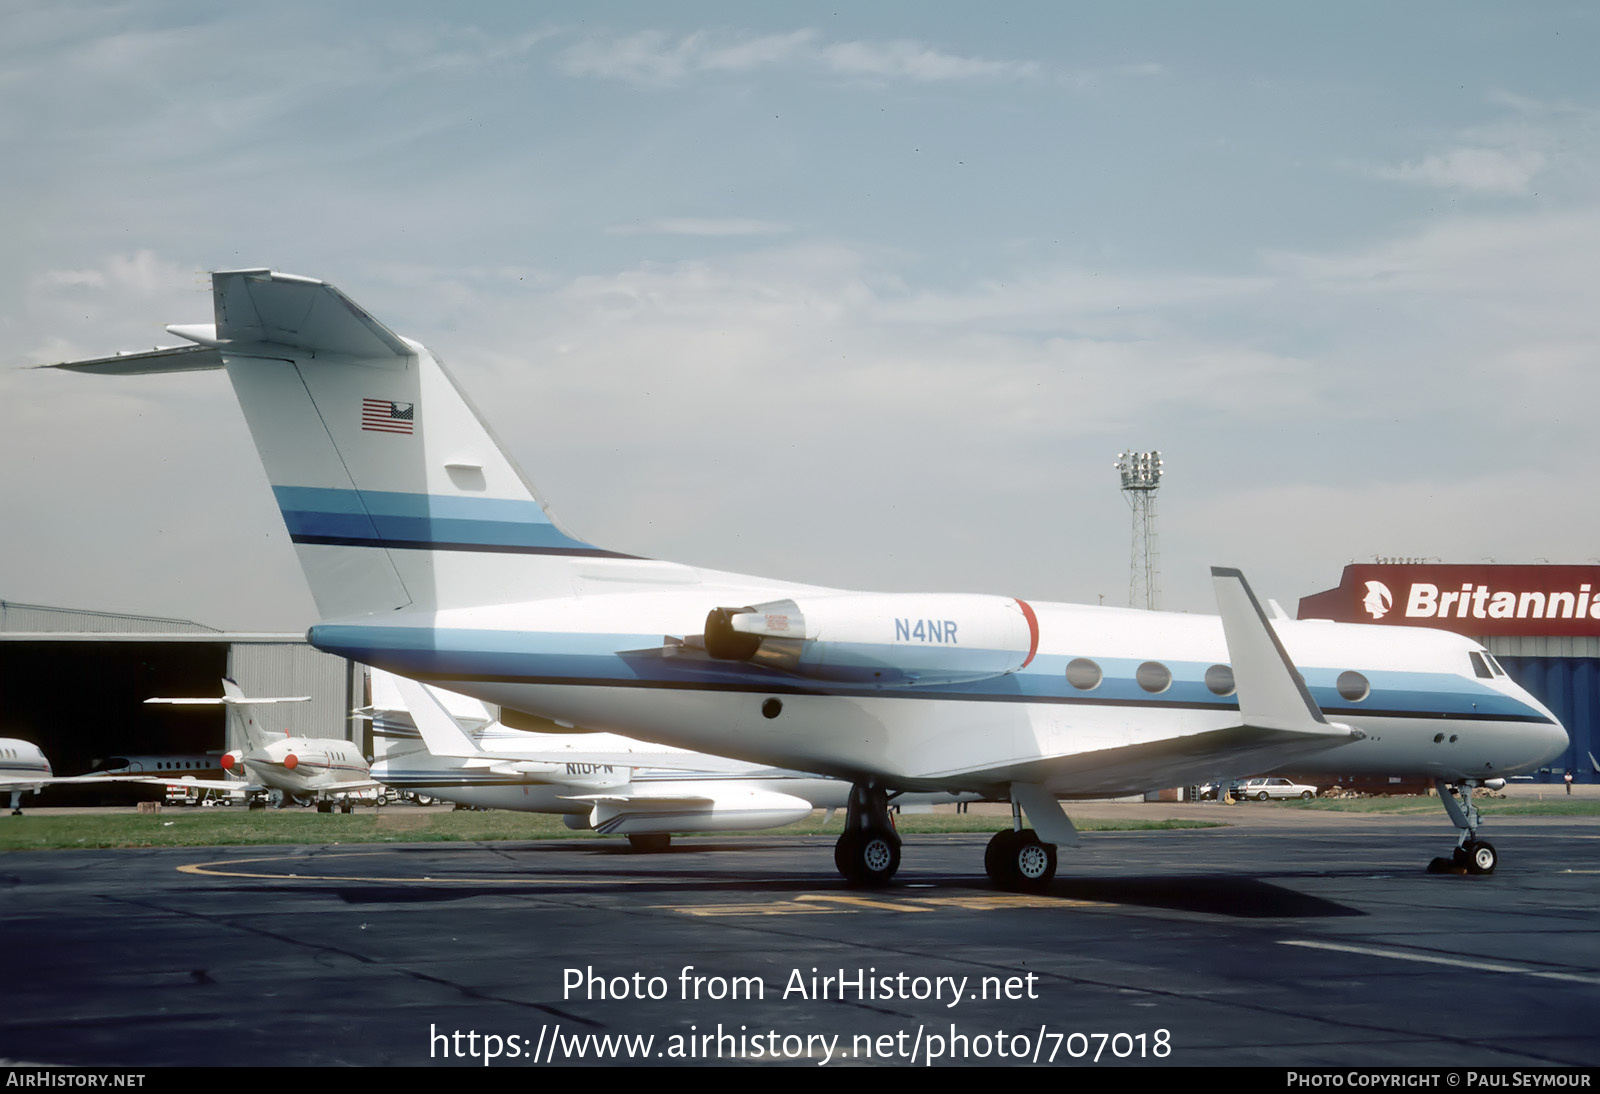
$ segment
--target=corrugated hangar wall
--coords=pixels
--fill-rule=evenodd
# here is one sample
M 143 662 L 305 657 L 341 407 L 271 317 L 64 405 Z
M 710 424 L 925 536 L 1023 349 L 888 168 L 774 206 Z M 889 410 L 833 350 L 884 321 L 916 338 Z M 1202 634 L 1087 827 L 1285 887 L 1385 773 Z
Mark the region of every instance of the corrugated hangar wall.
M 222 675 L 232 676 L 248 694 L 264 697 L 309 696 L 311 701 L 258 708 L 267 725 L 301 735 L 355 739 L 367 750 L 365 724 L 349 712 L 361 704 L 365 669 L 310 648 L 299 635 L 227 633 L 188 621 L 0 601 L 0 734 L 23 737 L 42 746 L 59 774 L 81 774 L 109 755 L 214 752 L 243 745 L 220 707 L 151 705 L 143 701 L 152 697 L 220 697 Z
M 1578 781 L 1591 782 L 1600 774 L 1595 766 L 1597 726 L 1600 721 L 1600 648 L 1600 640 L 1579 638 L 1549 639 L 1506 637 L 1490 637 L 1485 644 L 1513 680 L 1544 702 L 1568 730 L 1572 742 L 1566 755 L 1538 774 L 1541 781 L 1559 781 L 1569 767 Z
M 260 724 L 270 730 L 300 736 L 361 740 L 360 723 L 350 717 L 353 709 L 361 705 L 360 668 L 345 659 L 326 654 L 303 643 L 235 641 L 230 644 L 228 658 L 229 674 L 248 696 L 267 697 L 311 696 L 311 702 L 276 704 L 252 709 Z M 243 747 L 244 741 L 235 741 L 230 727 L 228 748 Z

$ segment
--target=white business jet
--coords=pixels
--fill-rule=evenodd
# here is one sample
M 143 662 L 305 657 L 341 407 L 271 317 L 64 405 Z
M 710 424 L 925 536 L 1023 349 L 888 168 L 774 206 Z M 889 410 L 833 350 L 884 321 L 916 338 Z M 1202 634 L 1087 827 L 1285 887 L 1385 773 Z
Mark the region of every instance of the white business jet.
M 373 764 L 371 776 L 386 786 L 479 807 L 564 815 L 569 827 L 626 836 L 637 851 L 666 850 L 672 833 L 698 833 L 771 828 L 802 821 L 816 809 L 834 810 L 848 805 L 848 783 L 646 743 L 612 734 L 560 732 L 553 722 L 548 733 L 504 727 L 476 700 L 376 670 L 372 671 L 374 734 L 419 733 L 424 748 L 393 754 Z M 915 807 L 959 800 L 957 796 L 920 794 L 897 797 L 896 805 Z
M 32 742 L 13 738 L 0 738 L 0 795 L 8 795 L 11 815 L 22 816 L 21 798 L 24 793 L 36 793 L 49 786 L 103 784 L 109 781 L 129 781 L 127 777 L 96 772 L 78 776 L 63 777 L 55 776 L 49 761 L 40 748 Z
M 1495 869 L 1497 851 L 1479 837 L 1471 787 L 1534 769 L 1567 749 L 1567 734 L 1548 710 L 1506 677 L 1476 642 L 1440 631 L 1268 620 L 1238 570 L 1213 569 L 1218 618 L 953 594 L 865 593 L 801 585 L 622 555 L 579 539 L 559 527 L 444 368 L 424 346 L 394 333 L 329 284 L 264 269 L 213 273 L 213 323 L 167 328 L 193 344 L 56 366 L 112 374 L 226 368 L 323 619 L 307 636 L 315 647 L 547 719 L 851 781 L 850 809 L 834 860 L 849 881 L 884 884 L 900 866 L 900 843 L 888 819 L 889 794 L 903 790 L 969 791 L 1012 801 L 1014 828 L 994 838 L 985 856 L 988 873 L 1003 888 L 1042 886 L 1054 875 L 1057 848 L 1077 835 L 1057 800 L 1126 794 L 1268 771 L 1425 775 L 1435 781 L 1460 833 L 1452 860 L 1477 873 Z
M 310 701 L 308 696 L 263 698 L 246 697 L 236 682 L 223 678 L 224 695 L 219 698 L 150 698 L 148 704 L 226 706 L 230 721 L 249 746 L 223 753 L 219 765 L 231 778 L 201 779 L 190 776 L 112 776 L 126 780 L 180 788 L 208 789 L 247 793 L 254 807 L 261 795 L 275 793 L 279 799 L 313 800 L 319 812 L 331 812 L 336 804 L 345 814 L 354 811 L 353 795 L 376 789 L 378 783 L 371 778 L 368 762 L 352 741 L 299 737 L 262 729 L 248 708 L 273 704 Z
M 0 738 L 0 793 L 8 793 L 11 813 L 18 816 L 22 815 L 20 804 L 22 795 L 27 792 L 35 793 L 55 781 L 50 763 L 38 746 L 28 741 L 11 738 Z

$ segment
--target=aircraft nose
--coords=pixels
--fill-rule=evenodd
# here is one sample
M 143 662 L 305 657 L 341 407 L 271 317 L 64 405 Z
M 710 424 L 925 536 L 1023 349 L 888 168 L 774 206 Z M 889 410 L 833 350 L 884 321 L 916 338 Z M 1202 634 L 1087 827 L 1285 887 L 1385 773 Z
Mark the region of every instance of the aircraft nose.
M 1537 699 L 1524 690 L 1520 698 L 1530 711 L 1547 720 L 1536 723 L 1530 729 L 1530 743 L 1536 746 L 1538 753 L 1537 761 L 1531 766 L 1543 765 L 1565 753 L 1570 745 L 1570 735 L 1556 715 Z
M 1563 725 L 1552 717 L 1552 721 L 1543 727 L 1545 731 L 1544 740 L 1547 750 L 1543 760 L 1547 761 L 1557 758 L 1566 752 L 1570 745 L 1571 741 L 1570 735 Z

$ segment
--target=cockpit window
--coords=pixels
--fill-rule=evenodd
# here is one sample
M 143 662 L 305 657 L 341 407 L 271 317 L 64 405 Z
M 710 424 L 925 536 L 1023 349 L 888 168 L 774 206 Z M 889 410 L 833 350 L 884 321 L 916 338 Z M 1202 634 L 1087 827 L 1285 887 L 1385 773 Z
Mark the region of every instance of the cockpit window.
M 1485 651 L 1483 655 L 1496 676 L 1506 676 L 1507 674 L 1503 668 L 1492 654 Z
M 1475 675 L 1479 678 L 1486 679 L 1491 679 L 1494 675 L 1483 653 L 1474 651 L 1469 654 Z

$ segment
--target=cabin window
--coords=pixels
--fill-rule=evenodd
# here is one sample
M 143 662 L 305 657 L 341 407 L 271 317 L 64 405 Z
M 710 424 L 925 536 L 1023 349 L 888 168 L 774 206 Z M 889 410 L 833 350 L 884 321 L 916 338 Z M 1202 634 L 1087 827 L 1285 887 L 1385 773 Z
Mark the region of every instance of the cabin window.
M 1076 658 L 1066 665 L 1065 675 L 1071 685 L 1080 690 L 1092 690 L 1100 684 L 1103 676 L 1102 671 L 1096 662 L 1085 658 Z
M 1229 696 L 1235 693 L 1236 686 L 1231 666 L 1220 664 L 1212 666 L 1206 670 L 1204 681 L 1208 689 L 1213 693 L 1219 696 Z
M 1170 670 L 1159 662 L 1149 661 L 1140 665 L 1136 672 L 1136 681 L 1143 690 L 1153 694 L 1158 694 L 1165 691 L 1170 686 L 1172 678 Z
M 1370 693 L 1370 684 L 1361 673 L 1353 671 L 1345 671 L 1338 676 L 1336 683 L 1337 692 L 1346 700 L 1352 702 L 1359 702 L 1365 700 Z

